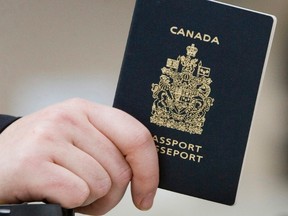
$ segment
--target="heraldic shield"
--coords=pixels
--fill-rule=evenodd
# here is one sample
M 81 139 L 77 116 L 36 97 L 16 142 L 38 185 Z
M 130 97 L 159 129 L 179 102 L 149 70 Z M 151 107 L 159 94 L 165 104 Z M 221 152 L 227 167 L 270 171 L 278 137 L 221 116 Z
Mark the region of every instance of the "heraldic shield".
M 196 56 L 198 49 L 194 43 L 186 48 L 187 52 L 186 56 L 179 56 L 176 60 L 168 58 L 167 61 L 166 66 L 161 69 L 162 73 L 158 84 L 152 83 L 152 96 L 154 100 L 151 113 L 150 122 L 156 124 L 156 125 L 174 129 L 192 134 L 202 134 L 205 121 L 206 120 L 205 115 L 209 111 L 211 106 L 213 106 L 214 99 L 210 97 L 211 89 L 210 85 L 213 81 L 210 77 L 210 68 L 202 66 L 202 61 L 197 59 Z

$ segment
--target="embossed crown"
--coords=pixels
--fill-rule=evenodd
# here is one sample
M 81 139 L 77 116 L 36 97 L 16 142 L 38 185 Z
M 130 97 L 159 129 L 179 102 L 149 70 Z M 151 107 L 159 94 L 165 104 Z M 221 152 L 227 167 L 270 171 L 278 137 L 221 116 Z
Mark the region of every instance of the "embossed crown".
M 187 47 L 186 49 L 187 51 L 187 55 L 190 56 L 195 57 L 198 51 L 198 49 L 199 48 L 195 47 L 195 44 L 191 44 L 193 45 Z

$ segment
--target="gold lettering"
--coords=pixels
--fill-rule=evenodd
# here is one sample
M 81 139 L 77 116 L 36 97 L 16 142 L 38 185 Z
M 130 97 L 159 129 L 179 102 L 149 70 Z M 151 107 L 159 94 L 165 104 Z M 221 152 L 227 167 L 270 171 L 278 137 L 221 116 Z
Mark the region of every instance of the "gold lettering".
M 211 36 L 206 34 L 204 34 L 203 39 L 203 41 L 207 42 L 211 41 Z
M 172 146 L 178 145 L 178 141 L 177 140 L 173 140 L 172 142 Z
M 194 154 L 190 154 L 189 160 L 191 160 L 195 161 L 195 155 Z
M 160 137 L 160 142 L 158 143 L 163 144 L 165 143 L 165 137 Z
M 185 160 L 189 157 L 188 153 L 184 152 L 181 152 L 180 155 L 181 158 Z
M 194 31 L 188 30 L 186 32 L 186 37 L 188 37 L 193 38 L 194 34 Z
M 202 40 L 202 36 L 201 33 L 197 33 L 194 38 L 195 39 L 197 39 Z
M 211 35 L 205 33 L 205 34 L 200 33 L 202 32 L 196 32 L 192 30 L 181 28 L 180 28 L 176 26 L 172 26 L 170 29 L 171 34 L 172 34 L 185 37 L 195 39 L 193 40 L 198 40 L 209 43 L 214 44 L 220 45 L 220 42 L 218 37 L 216 36 L 212 37 Z
M 162 154 L 173 157 L 178 157 L 184 160 L 187 160 L 195 162 L 200 163 L 204 157 L 200 155 L 199 155 L 195 153 L 199 153 L 202 148 L 202 146 L 193 144 L 187 144 L 187 143 L 183 141 L 179 141 L 175 139 L 167 138 L 168 137 L 153 135 L 153 139 L 155 143 L 156 149 L 159 154 Z M 168 146 L 172 146 L 169 149 Z M 193 152 L 194 153 L 189 153 L 189 152 Z
M 194 152 L 194 145 L 193 144 L 189 144 L 188 146 L 188 150 L 190 150 Z
M 174 157 L 179 155 L 180 153 L 180 151 L 178 150 L 174 150 L 173 155 Z
M 195 145 L 196 149 L 197 154 L 198 153 L 202 147 L 203 146 Z
M 187 143 L 184 142 L 180 142 L 179 145 L 180 148 L 183 149 L 187 149 Z
M 175 32 L 179 29 L 175 26 L 174 26 L 170 28 L 170 32 L 173 34 L 177 34 L 177 32 Z
M 165 154 L 165 147 L 161 147 L 160 150 L 160 152 L 161 154 Z
M 167 148 L 167 150 L 166 154 L 170 156 L 172 156 L 173 149 L 169 148 Z
M 218 37 L 214 37 L 214 38 L 211 42 L 211 43 L 215 43 L 219 45 L 220 45 L 220 43 Z
M 154 135 L 153 138 L 154 142 L 158 143 L 158 139 L 157 135 Z
M 197 161 L 199 164 L 201 161 L 202 158 L 203 160 L 203 156 L 197 155 L 198 160 Z
M 182 28 L 178 31 L 177 35 L 180 35 L 185 36 L 185 32 L 183 28 Z

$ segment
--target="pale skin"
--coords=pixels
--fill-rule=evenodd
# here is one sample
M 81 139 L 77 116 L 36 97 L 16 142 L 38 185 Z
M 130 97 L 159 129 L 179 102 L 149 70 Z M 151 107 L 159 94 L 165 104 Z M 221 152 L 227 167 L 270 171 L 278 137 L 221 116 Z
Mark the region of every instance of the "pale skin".
M 140 122 L 126 113 L 117 109 L 93 103 L 80 99 L 72 99 L 62 103 L 54 105 L 22 118 L 12 124 L 0 134 L 0 203 L 17 203 L 31 201 L 45 201 L 59 204 L 66 208 L 75 208 L 77 212 L 93 215 L 99 215 L 104 214 L 113 208 L 122 198 L 130 181 L 133 201 L 136 207 L 142 210 L 148 210 L 152 206 L 159 180 L 159 173 L 157 153 L 151 134 Z

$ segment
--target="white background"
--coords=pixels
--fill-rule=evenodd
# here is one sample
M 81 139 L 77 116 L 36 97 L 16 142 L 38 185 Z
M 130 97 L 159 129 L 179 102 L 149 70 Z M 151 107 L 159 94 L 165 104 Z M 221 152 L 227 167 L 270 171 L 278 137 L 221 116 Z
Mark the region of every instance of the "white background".
M 44 0 L 35 1 L 31 0 L 0 0 L 0 113 L 10 114 L 20 116 L 28 114 L 48 105 L 73 97 L 80 97 L 104 104 L 111 105 L 113 100 L 134 6 L 134 0 Z M 282 0 L 225 0 L 225 2 L 276 15 L 278 19 L 278 24 L 269 62 L 256 108 L 236 204 L 231 207 L 162 190 L 158 191 L 153 209 L 147 212 L 140 212 L 133 206 L 129 190 L 120 204 L 106 215 L 110 216 L 129 215 L 164 215 L 168 216 L 177 215 L 186 216 L 191 215 L 248 216 L 252 215 L 271 216 L 288 216 L 288 109 L 287 93 L 288 89 L 288 58 L 287 46 L 288 32 L 288 1 Z

